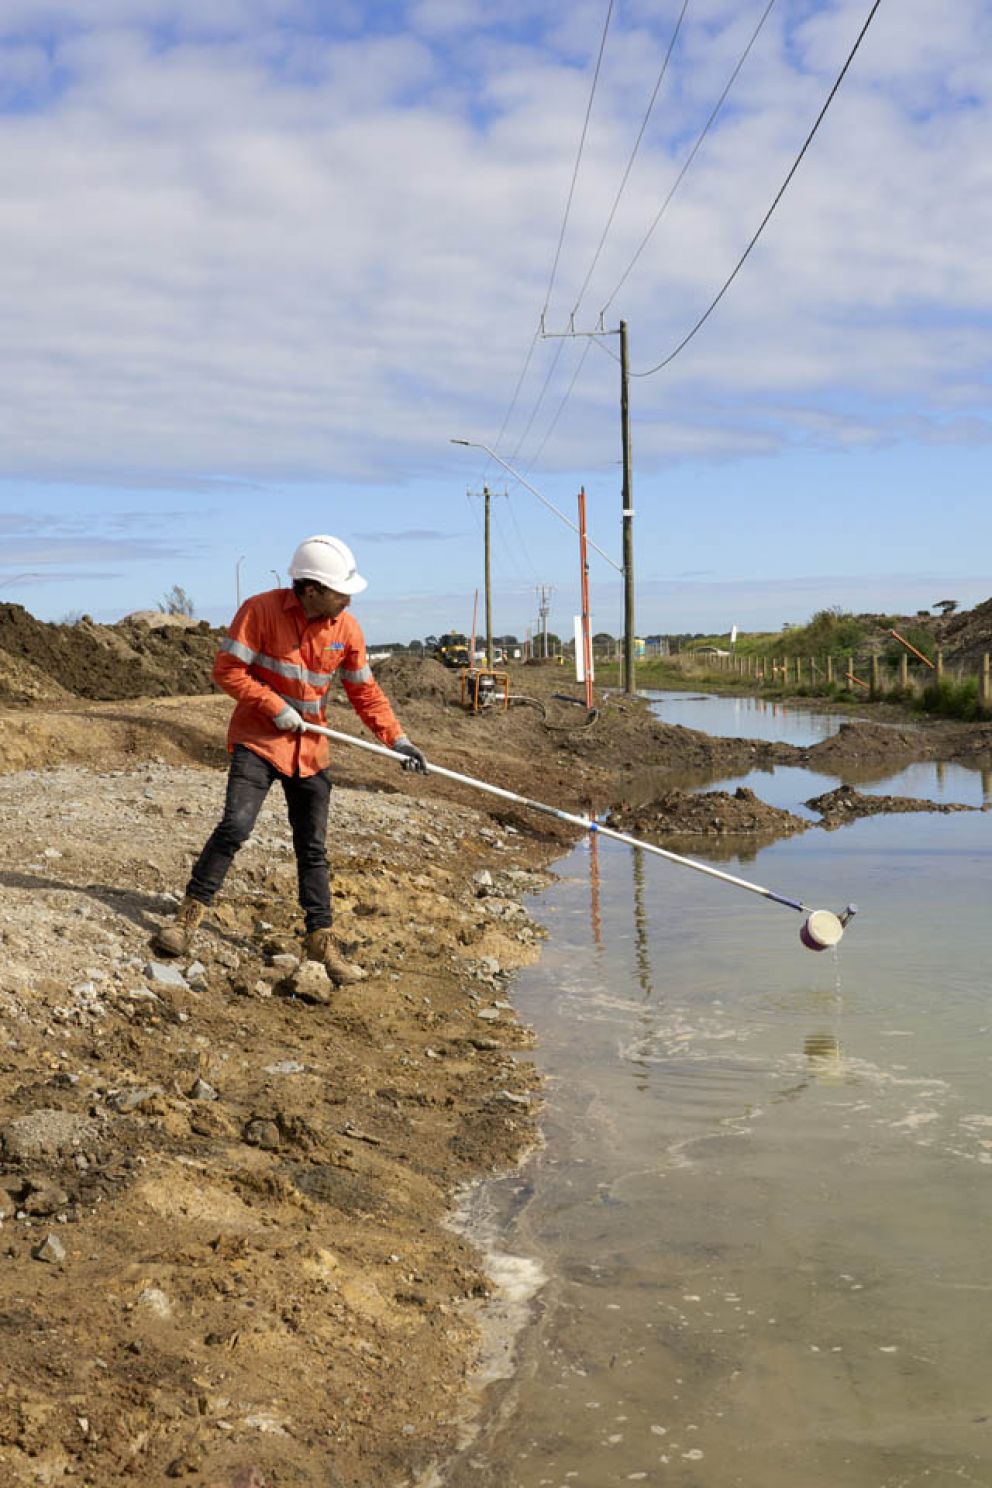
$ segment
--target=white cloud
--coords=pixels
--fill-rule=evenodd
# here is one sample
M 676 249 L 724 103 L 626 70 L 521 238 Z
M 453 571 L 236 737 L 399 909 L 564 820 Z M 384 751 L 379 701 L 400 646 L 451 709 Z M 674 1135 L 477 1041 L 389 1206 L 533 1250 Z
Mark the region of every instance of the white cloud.
M 315 7 L 272 0 L 94 0 L 87 5 L 8 0 L 3 21 L 14 42 L 0 53 L 0 87 L 36 91 L 35 105 L 0 116 L 1 430 L 7 472 L 36 477 L 140 472 L 144 478 L 336 476 L 366 482 L 440 467 L 450 433 L 490 436 L 498 426 L 542 302 L 602 19 L 602 6 L 500 7 L 477 0 L 426 0 L 410 6 L 406 30 L 361 31 L 362 11 L 335 10 L 336 36 L 314 26 Z M 829 442 L 948 437 L 942 414 L 979 398 L 989 358 L 982 321 L 992 300 L 992 264 L 975 246 L 990 239 L 989 80 L 974 60 L 991 24 L 979 0 L 964 0 L 936 26 L 922 0 L 880 15 L 788 197 L 714 320 L 664 378 L 636 384 L 639 459 L 746 454 L 805 434 Z M 643 369 L 677 342 L 735 262 L 789 164 L 856 29 L 862 7 L 844 2 L 818 8 L 790 35 L 776 13 L 739 83 L 728 125 L 709 138 L 664 224 L 610 313 L 630 320 L 635 370 Z M 593 316 L 651 219 L 760 8 L 700 0 L 691 17 L 584 312 Z M 587 267 L 675 16 L 644 4 L 615 22 L 552 311 L 564 315 Z M 567 469 L 602 457 L 614 439 L 615 369 L 595 356 L 544 456 Z M 565 358 L 530 442 L 535 447 L 572 374 Z M 549 363 L 541 346 L 520 402 L 520 429 Z M 981 417 L 970 418 L 968 438 L 988 437 Z M 177 44 L 164 46 L 152 26 L 169 26 Z M 43 29 L 56 34 L 50 53 L 36 42 Z

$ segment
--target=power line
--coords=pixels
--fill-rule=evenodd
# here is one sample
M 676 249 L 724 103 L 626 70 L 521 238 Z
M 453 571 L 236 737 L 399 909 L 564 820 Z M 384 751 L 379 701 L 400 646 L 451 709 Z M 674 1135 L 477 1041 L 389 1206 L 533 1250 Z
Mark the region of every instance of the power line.
M 562 347 L 560 344 L 556 349 L 549 366 L 542 386 L 527 422 L 517 440 L 510 457 L 511 461 L 515 461 L 520 450 L 531 429 L 547 393 L 549 386 L 562 352 Z
M 789 185 L 819 128 L 857 52 L 882 1 L 874 0 L 866 19 L 803 145 L 766 213 L 733 270 L 715 297 L 690 330 L 668 355 L 650 369 L 630 375 L 640 377 L 651 376 L 669 365 L 691 341 L 709 318 L 728 290 L 757 242 Z
M 571 181 L 551 271 L 542 315 L 547 310 L 554 284 L 566 230 L 599 76 L 607 35 L 613 12 L 615 0 L 609 0 L 602 35 Z M 493 442 L 493 447 L 498 448 L 517 404 L 540 334 L 540 320 L 529 347 L 510 402 L 497 435 Z M 490 467 L 488 460 L 484 472 Z
M 666 197 L 624 272 L 600 311 L 600 318 L 604 315 L 636 264 L 648 242 L 658 226 L 672 199 L 689 169 L 706 136 L 717 118 L 734 84 L 776 1 L 769 0 L 759 19 L 716 104 L 710 114 Z
M 652 94 L 596 250 L 571 313 L 573 321 L 598 262 L 613 222 L 669 65 L 690 0 L 684 0 L 668 45 Z M 537 450 L 528 463 L 528 469 L 535 464 L 552 433 L 571 394 L 588 352 L 587 346 L 572 378 L 571 382 Z M 511 458 L 515 459 L 521 448 L 543 402 L 561 353 L 560 347 L 553 360 L 525 429 L 518 439 Z M 558 263 L 557 253 L 541 318 L 539 334 L 543 333 L 545 316 L 550 302 L 551 289 Z M 596 71 L 597 78 L 606 38 L 605 26 Z M 564 233 L 564 222 L 558 248 L 559 254 Z M 573 194 L 569 192 L 569 207 Z M 586 126 L 590 114 L 587 109 Z M 584 125 L 582 139 L 586 139 Z M 576 178 L 573 173 L 572 189 Z
M 614 6 L 614 0 L 609 2 L 579 144 L 560 231 L 542 312 L 542 317 L 547 311 L 554 285 L 581 161 L 607 37 Z
M 498 433 L 493 443 L 494 447 L 498 447 L 514 410 L 536 346 L 540 337 L 540 323 L 535 331 L 526 355 L 523 367 L 518 377 L 510 403 L 507 409 Z M 488 470 L 491 462 L 488 458 L 483 469 L 483 476 Z
M 576 315 L 600 256 L 613 222 L 663 81 L 690 1 L 684 0 L 665 55 L 651 98 L 621 180 L 595 253 L 571 312 L 572 318 Z
M 514 529 L 519 547 L 519 556 L 524 559 L 530 570 L 530 579 L 536 579 L 538 571 L 524 538 L 513 509 L 512 498 L 507 492 L 507 510 Z M 526 583 L 526 577 L 509 542 L 499 522 L 495 522 L 494 527 L 497 538 L 506 552 L 507 557 L 517 579 Z
M 529 472 L 537 462 L 553 432 L 574 388 L 588 355 L 592 338 L 589 338 L 579 359 L 568 387 L 539 445 L 525 467 Z

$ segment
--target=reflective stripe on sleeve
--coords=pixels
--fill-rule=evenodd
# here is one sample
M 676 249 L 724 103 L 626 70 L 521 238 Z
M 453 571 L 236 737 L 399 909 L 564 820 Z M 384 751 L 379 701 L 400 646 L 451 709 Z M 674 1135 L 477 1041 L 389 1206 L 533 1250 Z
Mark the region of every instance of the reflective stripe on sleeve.
M 322 702 L 318 700 L 305 700 L 281 694 L 277 694 L 281 699 L 300 714 L 317 718 L 322 717 Z
M 255 660 L 257 654 L 243 643 L 235 639 L 228 637 L 221 644 L 220 649 L 229 653 L 245 663 L 250 664 Z
M 353 684 L 361 684 L 369 682 L 373 680 L 373 674 L 370 666 L 366 665 L 361 668 L 356 670 L 352 670 L 342 669 L 341 675 L 343 682 Z
M 281 661 L 264 653 L 252 651 L 247 645 L 233 638 L 227 638 L 221 645 L 221 649 L 228 652 L 246 664 L 257 665 L 288 679 L 326 690 L 330 684 L 331 674 L 311 671 L 298 664 Z
M 283 662 L 259 652 L 254 663 L 289 679 L 325 690 L 330 684 L 331 674 L 311 671 L 298 664 Z

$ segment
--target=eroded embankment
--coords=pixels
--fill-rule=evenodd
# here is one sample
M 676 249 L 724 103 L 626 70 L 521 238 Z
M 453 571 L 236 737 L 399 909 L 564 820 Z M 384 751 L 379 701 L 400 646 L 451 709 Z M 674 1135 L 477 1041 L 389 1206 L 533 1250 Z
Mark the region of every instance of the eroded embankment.
M 342 936 L 371 976 L 322 1007 L 289 996 L 290 958 L 301 951 L 292 854 L 280 800 L 267 805 L 195 956 L 165 970 L 151 961 L 147 940 L 219 810 L 224 776 L 214 771 L 149 762 L 104 773 L 77 766 L 0 777 L 0 998 L 5 1038 L 0 1073 L 0 1208 L 3 1212 L 0 1327 L 6 1382 L 0 1406 L 0 1478 L 13 1488 L 71 1477 L 99 1488 L 121 1480 L 229 1486 L 252 1466 L 268 1485 L 401 1483 L 452 1444 L 475 1340 L 472 1305 L 488 1288 L 473 1250 L 443 1225 L 456 1184 L 514 1160 L 535 1137 L 533 1069 L 513 1056 L 528 1042 L 505 997 L 512 968 L 533 957 L 538 934 L 518 899 L 540 883 L 519 836 L 466 809 L 344 789 L 334 803 L 335 911 Z

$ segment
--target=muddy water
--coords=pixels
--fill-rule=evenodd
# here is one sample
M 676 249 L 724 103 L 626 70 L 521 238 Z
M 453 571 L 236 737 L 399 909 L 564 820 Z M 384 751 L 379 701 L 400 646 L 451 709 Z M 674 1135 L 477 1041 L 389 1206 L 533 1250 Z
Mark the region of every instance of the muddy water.
M 909 1488 L 934 1484 L 992 1484 L 992 1390 L 987 1356 L 992 1307 L 992 1007 L 989 972 L 992 815 L 870 817 L 834 834 L 814 831 L 764 849 L 748 864 L 720 866 L 818 906 L 861 905 L 836 957 L 800 949 L 798 914 L 602 840 L 593 858 L 587 842 L 560 865 L 563 880 L 535 906 L 552 933 L 542 963 L 519 982 L 515 1000 L 541 1037 L 537 1057 L 547 1077 L 546 1147 L 519 1173 L 486 1189 L 479 1200 L 502 1250 L 537 1263 L 547 1275 L 511 1381 L 491 1387 L 487 1426 L 445 1480 L 510 1488 L 598 1488 L 634 1482 L 692 1488 Z M 791 769 L 754 777 L 758 793 L 793 808 L 824 779 Z M 980 773 L 963 771 L 950 800 L 967 786 L 981 800 Z
M 642 695 L 652 700 L 653 709 L 665 722 L 699 730 L 717 737 L 749 738 L 791 743 L 801 747 L 814 744 L 834 734 L 842 723 L 851 721 L 851 715 L 814 712 L 796 705 L 747 696 L 725 697 L 687 692 L 647 692 Z

